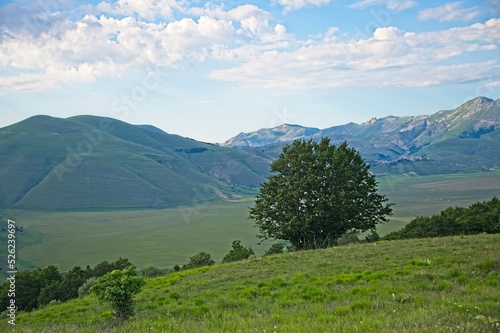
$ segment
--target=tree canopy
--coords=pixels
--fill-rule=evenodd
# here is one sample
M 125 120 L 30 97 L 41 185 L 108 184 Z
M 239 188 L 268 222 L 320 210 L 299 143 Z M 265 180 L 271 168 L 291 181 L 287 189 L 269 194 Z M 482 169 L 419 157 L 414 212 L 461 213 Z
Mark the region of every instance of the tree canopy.
M 199 267 L 208 266 L 214 265 L 215 263 L 210 254 L 205 252 L 201 252 L 191 257 L 190 256 L 190 260 L 187 264 L 183 265 L 182 269 L 186 270 L 187 269 L 191 269 Z
M 271 164 L 271 175 L 266 183 L 262 184 L 254 206 L 250 210 L 250 218 L 254 220 L 260 232 L 259 237 L 265 240 L 269 238 L 287 240 L 297 249 L 308 249 L 321 248 L 335 245 L 338 238 L 350 229 L 364 231 L 375 228 L 376 224 L 387 221 L 387 216 L 392 214 L 391 204 L 387 203 L 388 199 L 383 195 L 377 193 L 377 183 L 374 175 L 369 172 L 369 167 L 357 151 L 345 142 L 338 145 L 331 144 L 329 138 L 323 138 L 320 142 L 297 140 L 284 148 L 278 159 Z

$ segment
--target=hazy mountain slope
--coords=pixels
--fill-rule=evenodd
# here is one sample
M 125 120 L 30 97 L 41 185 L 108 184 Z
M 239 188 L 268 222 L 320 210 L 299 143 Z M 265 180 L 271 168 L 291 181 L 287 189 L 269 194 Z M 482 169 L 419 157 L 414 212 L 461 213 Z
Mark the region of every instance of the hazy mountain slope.
M 410 116 L 400 117 L 390 116 L 379 119 L 373 118 L 362 124 L 351 123 L 319 130 L 309 129 L 310 136 L 307 128 L 301 128 L 302 138 L 318 140 L 323 137 L 329 137 L 335 143 L 346 141 L 358 150 L 372 166 L 374 171 L 380 173 L 390 172 L 400 173 L 415 172 L 419 174 L 428 174 L 485 170 L 500 166 L 500 100 L 494 101 L 484 97 L 477 97 L 452 110 L 440 111 L 430 116 Z M 293 141 L 289 135 L 281 135 L 283 127 L 289 125 L 283 125 L 272 129 L 260 130 L 256 132 L 244 134 L 245 145 L 256 147 L 275 155 L 284 145 Z M 235 147 L 243 146 L 237 139 L 243 137 L 240 135 L 225 142 L 224 145 Z M 274 136 L 264 137 L 258 133 L 274 133 Z
M 274 145 L 281 142 L 290 142 L 297 139 L 306 138 L 318 133 L 320 130 L 316 128 L 310 128 L 297 125 L 284 124 L 273 128 L 265 129 L 261 129 L 255 132 L 247 133 L 241 133 L 223 143 L 222 146 L 239 147 L 265 147 Z
M 255 187 L 266 179 L 270 159 L 247 152 L 220 147 L 165 133 L 152 127 L 136 126 L 113 119 L 90 116 L 83 116 L 61 119 L 44 116 L 37 116 L 7 127 L 0 129 L 0 206 L 33 209 L 74 209 L 128 207 L 145 207 L 183 205 L 192 205 L 196 194 L 202 194 L 204 200 L 216 200 L 218 191 L 231 191 L 241 185 Z

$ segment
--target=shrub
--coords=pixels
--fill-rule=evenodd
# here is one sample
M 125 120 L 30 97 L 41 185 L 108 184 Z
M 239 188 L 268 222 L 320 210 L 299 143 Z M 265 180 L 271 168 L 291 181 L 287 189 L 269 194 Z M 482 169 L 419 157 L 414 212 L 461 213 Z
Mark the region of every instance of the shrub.
M 345 233 L 337 239 L 337 245 L 341 246 L 346 245 L 357 243 L 361 242 L 360 241 L 358 237 L 358 236 L 360 232 L 356 229 L 350 229 Z
M 232 248 L 229 252 L 229 253 L 225 255 L 222 261 L 224 263 L 237 261 L 241 260 L 248 259 L 250 256 L 255 254 L 252 248 L 250 247 L 243 247 L 240 240 L 235 240 L 232 244 Z
M 142 277 L 138 277 L 134 266 L 130 266 L 122 270 L 115 270 L 99 278 L 96 285 L 91 288 L 91 291 L 96 294 L 100 302 L 109 302 L 113 308 L 116 318 L 126 320 L 134 314 L 133 303 L 133 298 L 135 294 L 139 293 L 145 283 L 144 279 Z
M 190 261 L 182 267 L 183 270 L 197 268 L 197 267 L 210 266 L 215 264 L 215 262 L 211 257 L 211 255 L 205 252 L 201 252 L 197 254 L 191 257 L 190 256 Z
M 489 201 L 475 203 L 467 208 L 459 207 L 450 207 L 440 212 L 440 214 L 429 217 L 417 217 L 400 230 L 388 234 L 382 239 L 389 240 L 448 236 L 455 235 L 465 235 L 483 233 L 500 233 L 500 200 L 495 197 Z
M 271 247 L 267 250 L 265 251 L 264 256 L 272 255 L 276 254 L 280 254 L 284 252 L 284 246 L 280 243 L 275 243 L 271 245 Z
M 372 229 L 370 233 L 365 237 L 364 241 L 369 243 L 374 242 L 376 242 L 380 240 L 381 238 L 376 229 Z
M 83 297 L 91 293 L 91 288 L 95 285 L 97 284 L 98 278 L 96 277 L 92 277 L 88 279 L 87 279 L 82 286 L 78 289 L 78 293 L 79 297 Z
M 163 275 L 163 271 L 159 268 L 153 265 L 147 265 L 141 270 L 140 271 L 140 275 L 144 277 L 149 278 L 157 277 Z

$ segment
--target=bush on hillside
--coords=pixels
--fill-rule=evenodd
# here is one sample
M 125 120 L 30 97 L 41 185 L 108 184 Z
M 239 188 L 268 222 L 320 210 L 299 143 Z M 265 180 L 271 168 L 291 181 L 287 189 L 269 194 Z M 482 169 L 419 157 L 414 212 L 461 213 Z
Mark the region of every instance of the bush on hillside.
M 284 251 L 284 246 L 280 243 L 275 243 L 271 245 L 271 247 L 267 250 L 265 251 L 264 256 L 272 255 L 277 254 L 282 254 Z
M 98 278 L 94 277 L 90 277 L 92 278 L 87 279 L 82 286 L 78 289 L 78 293 L 79 297 L 83 297 L 91 293 L 91 289 L 95 284 L 96 286 Z
M 95 293 L 100 302 L 109 302 L 114 311 L 116 318 L 124 320 L 129 318 L 134 315 L 133 299 L 135 294 L 139 293 L 145 283 L 144 279 L 138 276 L 134 266 L 129 266 L 123 270 L 115 270 L 99 278 L 96 285 L 91 288 L 91 292 Z
M 140 275 L 147 278 L 152 278 L 157 277 L 163 275 L 163 271 L 159 268 L 153 265 L 148 265 L 141 269 L 140 271 Z
M 111 263 L 104 261 L 95 266 L 93 269 L 88 266 L 84 269 L 79 266 L 75 266 L 67 274 L 61 274 L 55 266 L 51 265 L 43 269 L 39 268 L 31 271 L 19 271 L 16 275 L 16 306 L 19 311 L 31 311 L 42 305 L 49 304 L 54 301 L 59 301 L 63 302 L 75 298 L 79 297 L 79 290 L 89 278 L 101 276 L 116 269 L 122 269 L 130 266 L 131 264 L 127 258 L 121 258 Z M 10 280 L 0 285 L 0 307 L 4 308 L 8 306 L 10 301 L 8 294 Z
M 226 254 L 222 260 L 223 263 L 225 263 L 248 259 L 250 256 L 255 254 L 252 248 L 250 247 L 245 247 L 241 245 L 241 241 L 239 240 L 235 240 L 232 244 L 232 249 Z
M 197 254 L 191 257 L 190 256 L 190 261 L 182 267 L 183 270 L 196 268 L 201 267 L 214 265 L 215 261 L 211 258 L 211 255 L 205 252 L 201 252 Z
M 373 229 L 372 229 L 370 233 L 365 237 L 364 242 L 370 243 L 379 241 L 381 238 L 379 234 L 378 233 L 375 228 Z
M 356 229 L 351 229 L 347 231 L 337 239 L 337 245 L 339 246 L 343 246 L 351 244 L 359 243 L 360 242 L 359 237 L 360 231 Z
M 459 207 L 450 207 L 440 212 L 440 214 L 429 217 L 418 217 L 414 219 L 402 229 L 388 234 L 382 238 L 386 240 L 393 240 L 415 238 L 420 238 L 475 234 L 482 233 L 500 233 L 500 200 L 495 197 L 489 201 L 475 203 L 467 208 Z

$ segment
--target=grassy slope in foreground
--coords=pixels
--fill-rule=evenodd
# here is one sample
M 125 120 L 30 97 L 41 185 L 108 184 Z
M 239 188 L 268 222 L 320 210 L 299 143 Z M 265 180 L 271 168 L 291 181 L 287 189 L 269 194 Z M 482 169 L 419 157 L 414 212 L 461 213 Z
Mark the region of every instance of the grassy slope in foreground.
M 137 316 L 124 324 L 115 322 L 108 306 L 98 304 L 95 298 L 89 297 L 47 307 L 34 312 L 18 315 L 17 332 L 286 332 L 497 332 L 500 328 L 500 235 L 478 235 L 463 237 L 452 237 L 375 243 L 332 248 L 314 251 L 298 252 L 171 274 L 160 278 L 147 280 L 146 286 L 136 299 Z M 1 331 L 7 331 L 5 319 L 0 325 Z

